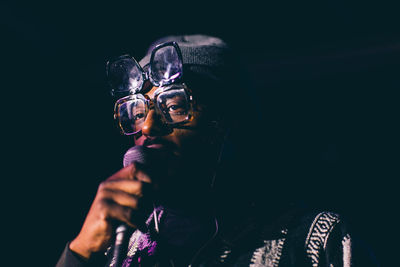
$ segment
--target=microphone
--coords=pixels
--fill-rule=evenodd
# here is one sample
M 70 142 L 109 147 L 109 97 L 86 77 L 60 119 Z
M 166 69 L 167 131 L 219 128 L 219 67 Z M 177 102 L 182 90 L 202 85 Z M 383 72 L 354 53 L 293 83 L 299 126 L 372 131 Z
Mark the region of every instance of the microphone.
M 129 165 L 134 162 L 141 163 L 139 164 L 145 165 L 149 163 L 150 152 L 151 152 L 149 148 L 142 146 L 134 146 L 129 149 L 128 149 L 124 155 L 123 160 L 123 166 L 125 167 Z
M 145 166 L 157 164 L 157 167 L 165 167 L 161 163 L 162 160 L 160 155 L 155 152 L 149 148 L 142 146 L 135 146 L 128 149 L 128 150 L 125 154 L 123 160 L 123 166 L 125 167 L 129 165 L 134 162 L 139 163 Z M 155 227 L 155 231 L 159 234 L 159 230 L 157 216 L 154 202 L 153 205 L 153 215 Z
M 125 224 L 121 224 L 116 228 L 116 232 L 115 243 L 113 253 L 113 258 L 114 262 L 113 267 L 118 267 L 122 266 L 123 261 L 124 257 L 127 253 L 127 238 L 126 234 L 128 231 L 128 226 Z
M 126 236 L 129 228 L 124 222 L 116 228 L 116 233 L 114 251 L 113 256 L 114 262 L 113 266 L 118 267 L 122 266 L 123 261 L 124 257 L 127 253 L 128 243 L 127 241 L 128 237 Z M 124 154 L 123 161 L 123 166 L 125 167 L 135 162 L 144 165 L 148 164 L 152 160 L 150 158 L 152 154 L 149 148 L 141 146 L 134 146 L 127 150 L 128 151 Z M 154 214 L 154 219 L 157 233 L 158 231 L 158 223 L 157 218 L 155 212 L 155 208 L 153 212 Z

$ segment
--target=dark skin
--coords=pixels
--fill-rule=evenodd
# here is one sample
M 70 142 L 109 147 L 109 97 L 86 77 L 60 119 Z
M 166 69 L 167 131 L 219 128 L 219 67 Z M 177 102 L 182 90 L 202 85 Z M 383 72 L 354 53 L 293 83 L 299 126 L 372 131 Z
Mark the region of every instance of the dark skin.
M 219 146 L 208 142 L 216 133 L 209 129 L 209 125 L 202 111 L 201 105 L 197 105 L 193 118 L 182 128 L 169 128 L 162 123 L 159 116 L 154 109 L 150 110 L 145 120 L 142 130 L 142 135 L 135 138 L 135 145 L 139 145 L 162 151 L 168 151 L 176 160 L 168 171 L 168 178 L 160 182 L 148 172 L 139 165 L 134 163 L 122 169 L 101 183 L 94 200 L 79 234 L 70 244 L 70 249 L 84 258 L 89 259 L 93 253 L 105 251 L 110 244 L 115 228 L 116 222 L 123 222 L 134 228 L 140 228 L 143 223 L 143 215 L 148 213 L 149 205 L 154 196 L 159 193 L 165 196 L 172 195 L 176 198 L 180 197 L 178 192 L 191 191 L 188 187 L 205 188 L 210 185 L 210 177 L 189 183 L 180 183 L 182 180 L 173 177 L 184 177 L 180 174 L 187 172 L 204 174 L 210 176 L 213 166 L 207 163 L 215 160 Z M 153 87 L 146 93 L 152 100 L 154 92 L 157 88 Z M 191 194 L 198 203 L 203 203 L 198 194 Z M 200 153 L 205 160 L 196 160 Z M 180 169 L 182 173 L 176 173 L 175 169 Z M 185 198 L 186 203 L 191 199 Z M 194 159 L 189 161 L 186 159 Z

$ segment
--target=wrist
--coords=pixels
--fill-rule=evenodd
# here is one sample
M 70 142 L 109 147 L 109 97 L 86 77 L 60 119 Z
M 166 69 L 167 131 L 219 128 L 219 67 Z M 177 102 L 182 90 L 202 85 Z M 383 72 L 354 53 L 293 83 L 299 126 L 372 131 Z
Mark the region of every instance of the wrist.
M 79 240 L 75 239 L 71 241 L 69 245 L 69 249 L 76 254 L 77 254 L 81 257 L 86 260 L 89 260 L 93 252 L 82 243 L 84 242 L 79 242 Z

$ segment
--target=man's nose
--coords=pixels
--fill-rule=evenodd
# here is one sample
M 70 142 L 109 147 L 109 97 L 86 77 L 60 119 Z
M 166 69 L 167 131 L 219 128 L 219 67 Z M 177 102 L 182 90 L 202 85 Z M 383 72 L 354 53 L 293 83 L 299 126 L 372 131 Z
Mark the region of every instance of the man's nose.
M 156 113 L 154 109 L 151 109 L 148 113 L 142 127 L 142 134 L 146 136 L 159 136 L 165 134 L 165 128 L 166 128 L 161 119 L 159 114 Z

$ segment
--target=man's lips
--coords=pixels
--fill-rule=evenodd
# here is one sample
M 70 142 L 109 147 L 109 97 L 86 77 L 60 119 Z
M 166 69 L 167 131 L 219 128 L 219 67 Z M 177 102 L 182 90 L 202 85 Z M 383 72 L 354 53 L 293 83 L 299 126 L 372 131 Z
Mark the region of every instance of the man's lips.
M 161 144 L 150 144 L 152 145 L 147 145 L 146 147 L 154 149 L 165 149 L 165 145 Z
M 149 148 L 158 149 L 172 149 L 175 147 L 174 144 L 163 139 L 157 138 L 152 139 L 148 138 L 144 140 L 143 145 L 144 146 Z

